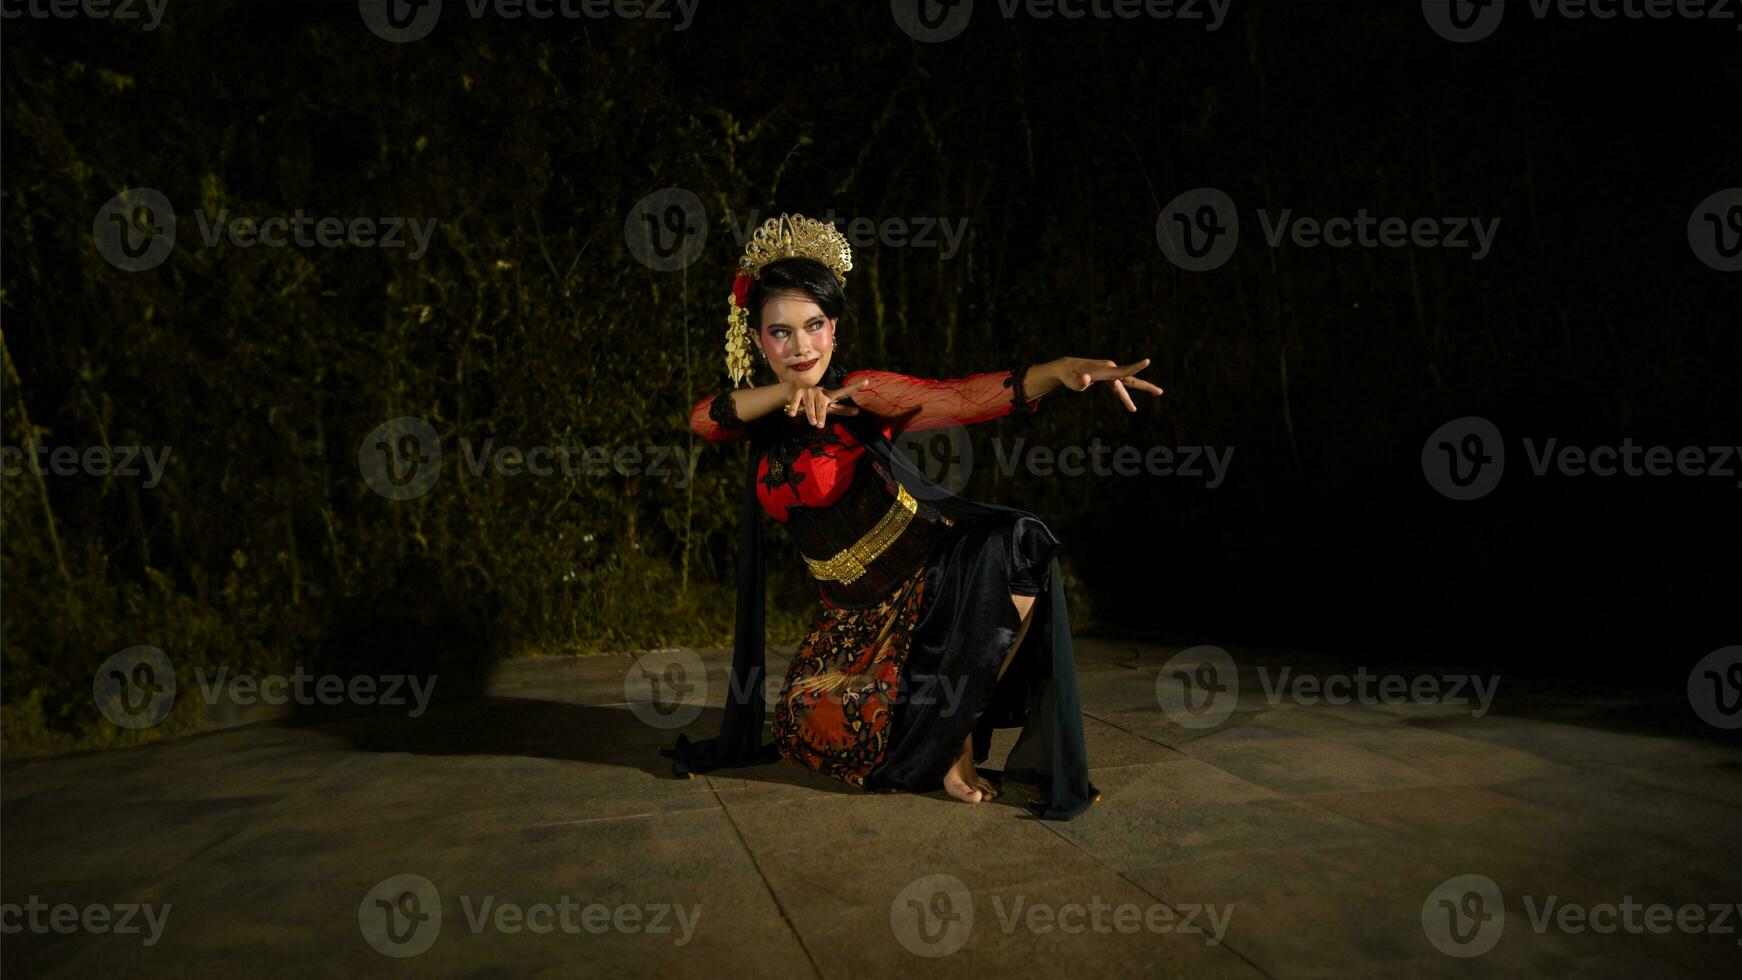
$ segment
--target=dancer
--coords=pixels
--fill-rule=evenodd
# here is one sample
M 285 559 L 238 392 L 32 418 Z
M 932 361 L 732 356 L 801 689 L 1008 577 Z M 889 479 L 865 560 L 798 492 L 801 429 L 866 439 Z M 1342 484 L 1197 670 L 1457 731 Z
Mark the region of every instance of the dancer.
M 1163 390 L 1135 375 L 1148 364 L 1070 357 L 950 380 L 923 379 L 883 370 L 846 371 L 838 362 L 851 246 L 828 223 L 783 214 L 759 227 L 743 254 L 731 294 L 726 364 L 734 389 L 704 399 L 691 409 L 691 427 L 709 443 L 748 441 L 733 667 L 726 714 L 719 737 L 696 743 L 681 735 L 669 755 L 678 775 L 784 759 L 867 790 L 928 792 L 941 787 L 957 800 L 980 804 L 1000 792 L 974 765 L 986 759 L 993 728 L 1021 727 L 1001 775 L 1039 790 L 1032 811 L 1047 819 L 1070 819 L 1100 797 L 1089 781 L 1068 619 L 1054 535 L 1032 513 L 957 496 L 927 477 L 890 441 L 900 433 L 983 422 L 1014 412 L 1032 412 L 1055 387 L 1079 391 L 1101 384 L 1135 412 L 1130 389 L 1161 395 Z M 820 587 L 820 604 L 779 691 L 771 745 L 763 742 L 764 623 L 761 519 L 764 512 L 786 527 Z M 753 347 L 774 378 L 750 388 Z

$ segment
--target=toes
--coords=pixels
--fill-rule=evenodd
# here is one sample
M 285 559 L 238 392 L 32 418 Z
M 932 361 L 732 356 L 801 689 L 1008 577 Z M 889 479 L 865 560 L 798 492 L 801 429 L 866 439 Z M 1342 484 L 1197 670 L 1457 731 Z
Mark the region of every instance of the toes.
M 953 797 L 967 803 L 973 804 L 982 802 L 986 797 L 982 790 L 953 773 L 945 781 L 945 790 Z

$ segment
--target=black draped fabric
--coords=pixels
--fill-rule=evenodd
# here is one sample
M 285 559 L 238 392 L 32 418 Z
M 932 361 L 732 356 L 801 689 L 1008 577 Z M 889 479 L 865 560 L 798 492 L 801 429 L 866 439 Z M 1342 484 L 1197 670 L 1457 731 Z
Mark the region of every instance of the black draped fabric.
M 839 417 L 865 445 L 867 454 L 913 494 L 957 522 L 928 555 L 923 603 L 888 749 L 867 782 L 868 788 L 935 790 L 971 731 L 976 762 L 985 760 L 993 727 L 1023 728 L 1005 764 L 1004 778 L 1037 786 L 1042 799 L 1031 808 L 1041 819 L 1068 820 L 1085 810 L 1099 795 L 1089 779 L 1070 630 L 1056 541 L 1037 517 L 1021 510 L 958 496 L 930 479 L 882 433 L 878 419 L 865 415 Z M 725 717 L 718 737 L 694 742 L 682 734 L 668 754 L 677 776 L 778 761 L 775 745 L 763 742 L 765 661 L 763 511 L 755 491 L 759 459 L 775 429 L 754 421 L 743 496 L 734 651 Z M 1001 681 L 996 674 L 1020 624 L 1009 593 L 1037 595 L 1023 643 Z M 839 386 L 846 372 L 831 364 L 824 386 Z

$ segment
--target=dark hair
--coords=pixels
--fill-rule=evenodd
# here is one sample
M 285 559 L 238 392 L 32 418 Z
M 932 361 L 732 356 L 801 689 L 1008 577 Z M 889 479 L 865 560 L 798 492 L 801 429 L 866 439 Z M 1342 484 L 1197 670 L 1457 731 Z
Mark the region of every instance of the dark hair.
M 828 267 L 818 260 L 801 257 L 791 257 L 770 262 L 761 269 L 747 296 L 750 330 L 760 333 L 762 307 L 767 300 L 779 292 L 796 291 L 811 298 L 829 319 L 837 321 L 844 311 L 846 302 L 843 288 Z

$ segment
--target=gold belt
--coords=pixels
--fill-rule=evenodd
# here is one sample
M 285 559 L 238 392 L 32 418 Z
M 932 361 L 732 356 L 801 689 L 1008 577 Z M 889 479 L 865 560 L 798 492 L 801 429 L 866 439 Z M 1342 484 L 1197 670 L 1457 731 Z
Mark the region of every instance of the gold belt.
M 858 541 L 826 560 L 816 560 L 806 556 L 805 560 L 814 578 L 850 583 L 863 575 L 870 564 L 897 539 L 910 523 L 917 509 L 917 502 L 904 485 L 897 484 L 897 493 L 894 503 L 877 524 Z

